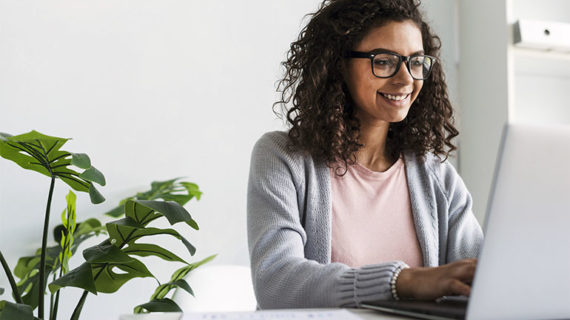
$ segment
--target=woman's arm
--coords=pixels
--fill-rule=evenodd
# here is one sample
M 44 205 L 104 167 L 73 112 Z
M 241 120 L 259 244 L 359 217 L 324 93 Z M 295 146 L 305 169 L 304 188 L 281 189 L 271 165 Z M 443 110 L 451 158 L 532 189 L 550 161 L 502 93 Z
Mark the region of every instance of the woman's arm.
M 396 286 L 401 297 L 406 298 L 425 300 L 432 300 L 445 295 L 469 295 L 477 261 L 476 258 L 480 251 L 483 239 L 483 234 L 480 226 L 472 212 L 472 199 L 463 181 L 451 164 L 447 162 L 441 163 L 437 159 L 433 163 L 432 172 L 441 191 L 444 195 L 445 203 L 438 203 L 437 206 L 440 212 L 438 224 L 446 245 L 440 252 L 444 256 L 440 259 L 443 265 L 438 267 L 405 269 L 400 274 Z

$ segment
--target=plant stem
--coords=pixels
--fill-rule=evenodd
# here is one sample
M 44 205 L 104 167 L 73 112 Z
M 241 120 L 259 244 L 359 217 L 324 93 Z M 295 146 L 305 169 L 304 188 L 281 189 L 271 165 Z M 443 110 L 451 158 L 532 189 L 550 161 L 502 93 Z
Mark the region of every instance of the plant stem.
M 50 300 L 49 319 L 53 319 L 52 314 L 53 316 L 54 300 L 54 293 L 50 294 Z M 52 282 L 56 280 L 56 275 L 54 271 Z
M 40 264 L 39 277 L 38 317 L 40 320 L 44 319 L 44 298 L 46 279 L 45 271 L 46 261 L 45 257 L 47 249 L 47 240 L 49 224 L 50 211 L 55 182 L 55 176 L 52 175 L 51 180 L 50 188 L 48 196 L 48 200 L 46 208 L 43 233 Z
M 79 302 L 74 310 L 74 311 L 70 319 L 73 320 L 79 319 L 79 317 L 89 291 L 85 290 L 82 295 Z
M 13 294 L 17 303 L 23 303 L 22 299 L 19 292 L 15 281 L 11 271 L 10 270 L 9 266 L 4 257 L 1 251 L 0 252 L 0 260 L 3 268 L 7 276 L 13 292 Z
M 72 315 L 71 320 L 78 319 L 81 312 L 86 299 L 87 295 L 89 292 L 86 290 L 85 289 Z M 103 271 L 104 269 L 104 267 L 95 275 L 94 280 L 95 281 Z
M 50 319 L 52 320 L 56 320 L 57 318 L 58 307 L 60 294 L 61 290 L 58 290 L 55 297 L 55 302 L 52 306 L 50 315 Z M 63 274 L 63 265 L 60 269 L 59 278 L 61 278 Z M 54 282 L 55 280 L 55 272 L 54 274 Z M 53 298 L 53 293 L 52 296 Z
M 56 320 L 57 318 L 58 306 L 59 302 L 60 292 L 62 290 L 58 290 L 56 294 L 54 306 L 53 305 L 51 316 L 51 320 Z

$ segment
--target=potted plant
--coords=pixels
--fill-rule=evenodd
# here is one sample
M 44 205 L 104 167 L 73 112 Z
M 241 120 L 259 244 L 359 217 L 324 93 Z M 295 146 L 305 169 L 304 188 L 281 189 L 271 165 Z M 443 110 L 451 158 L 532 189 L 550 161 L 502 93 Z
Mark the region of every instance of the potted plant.
M 89 219 L 80 223 L 76 223 L 76 195 L 71 189 L 66 197 L 67 205 L 62 214 L 62 224 L 55 228 L 54 237 L 58 244 L 54 246 L 48 246 L 48 233 L 52 199 L 56 180 L 60 180 L 75 191 L 88 193 L 93 204 L 98 204 L 105 200 L 94 184 L 104 186 L 106 182 L 103 174 L 93 166 L 88 155 L 60 150 L 69 139 L 48 136 L 35 131 L 15 136 L 0 132 L 0 156 L 14 162 L 23 168 L 38 172 L 51 178 L 45 213 L 41 247 L 34 255 L 21 258 L 12 273 L 0 249 L 0 261 L 11 286 L 14 302 L 0 300 L 0 320 L 27 319 L 56 320 L 61 292 L 66 286 L 84 289 L 70 319 L 79 319 L 88 294 L 115 293 L 127 282 L 135 278 L 154 276 L 144 263 L 136 257 L 155 256 L 169 262 L 179 262 L 185 265 L 176 270 L 169 281 L 160 283 L 148 302 L 135 307 L 134 313 L 181 311 L 179 307 L 168 296 L 173 289 L 179 288 L 193 294 L 192 289 L 184 279 L 189 272 L 215 257 L 211 256 L 199 262 L 191 263 L 168 250 L 147 241 L 147 236 L 166 235 L 179 239 L 191 256 L 197 249 L 174 228 L 156 228 L 152 222 L 158 219 L 166 219 L 171 226 L 180 223 L 198 231 L 198 225 L 183 205 L 192 199 L 199 199 L 202 193 L 196 184 L 177 179 L 153 182 L 150 189 L 122 200 L 119 205 L 105 214 L 118 219 L 102 225 L 98 219 Z M 102 242 L 83 251 L 84 262 L 77 268 L 69 271 L 68 262 L 81 243 L 94 236 L 106 236 Z M 50 296 L 49 308 L 44 304 L 46 294 Z M 17 283 L 14 274 L 21 280 Z M 5 291 L 0 287 L 0 295 Z

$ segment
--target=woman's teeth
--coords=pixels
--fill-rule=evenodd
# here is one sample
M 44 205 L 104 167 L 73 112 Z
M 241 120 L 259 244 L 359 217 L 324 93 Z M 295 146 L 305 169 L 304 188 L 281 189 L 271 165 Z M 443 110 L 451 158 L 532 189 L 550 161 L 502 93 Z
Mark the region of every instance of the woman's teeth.
M 407 98 L 409 94 L 403 95 L 392 95 L 383 93 L 379 93 L 383 96 L 391 100 L 398 101 L 399 101 L 403 100 Z

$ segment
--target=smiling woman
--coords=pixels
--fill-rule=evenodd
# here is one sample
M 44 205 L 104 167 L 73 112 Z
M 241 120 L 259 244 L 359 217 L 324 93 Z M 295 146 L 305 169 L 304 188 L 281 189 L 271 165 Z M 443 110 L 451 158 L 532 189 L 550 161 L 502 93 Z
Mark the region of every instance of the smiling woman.
M 259 140 L 253 150 L 248 190 L 248 236 L 254 288 L 260 308 L 360 306 L 361 301 L 398 298 L 430 299 L 453 294 L 468 295 L 482 239 L 481 229 L 471 210 L 471 197 L 463 182 L 446 158 L 456 148 L 451 141 L 458 133 L 453 124 L 453 110 L 448 98 L 443 72 L 438 61 L 440 42 L 423 19 L 417 0 L 325 0 L 291 47 L 285 65 L 286 71 L 279 87 L 283 97 L 277 102 L 291 127 L 288 132 L 269 132 Z
M 356 108 L 355 117 L 360 120 L 361 126 L 372 127 L 376 126 L 388 129 L 391 123 L 399 122 L 405 119 L 411 106 L 421 91 L 423 84 L 423 73 L 417 81 L 412 75 L 412 70 L 418 67 L 410 68 L 410 61 L 424 60 L 422 39 L 420 30 L 414 22 L 408 20 L 400 22 L 390 22 L 382 26 L 370 30 L 352 52 L 370 52 L 372 63 L 372 69 L 368 61 L 360 59 L 352 59 L 347 61 L 345 80 L 348 90 Z M 402 57 L 398 53 L 412 56 L 413 59 L 408 58 L 407 68 L 400 68 Z

